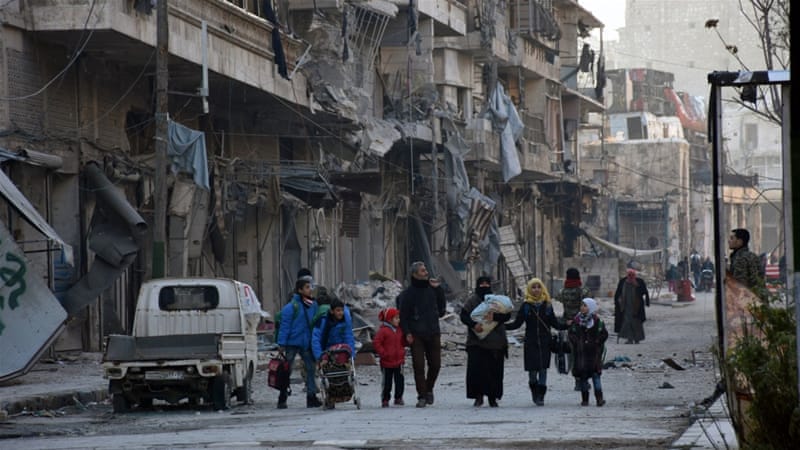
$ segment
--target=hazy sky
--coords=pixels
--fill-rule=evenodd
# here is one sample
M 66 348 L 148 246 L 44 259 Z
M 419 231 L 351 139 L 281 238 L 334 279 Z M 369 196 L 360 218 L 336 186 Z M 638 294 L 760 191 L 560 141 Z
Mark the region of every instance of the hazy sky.
M 616 29 L 623 27 L 625 24 L 625 8 L 626 0 L 578 0 L 579 4 L 591 13 L 605 25 L 603 36 L 605 40 L 616 40 L 618 37 Z

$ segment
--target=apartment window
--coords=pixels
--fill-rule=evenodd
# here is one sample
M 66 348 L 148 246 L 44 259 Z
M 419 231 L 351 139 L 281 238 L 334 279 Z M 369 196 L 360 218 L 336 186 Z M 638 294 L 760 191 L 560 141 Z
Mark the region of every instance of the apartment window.
M 647 136 L 647 127 L 642 122 L 642 118 L 637 116 L 638 117 L 631 117 L 626 120 L 627 124 L 627 128 L 628 134 L 627 138 L 632 140 L 635 139 L 645 139 Z

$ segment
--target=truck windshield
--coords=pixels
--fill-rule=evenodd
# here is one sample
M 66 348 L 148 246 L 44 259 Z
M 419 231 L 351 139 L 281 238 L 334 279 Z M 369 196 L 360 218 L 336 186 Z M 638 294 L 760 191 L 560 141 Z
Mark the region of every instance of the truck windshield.
M 167 311 L 196 310 L 201 310 L 205 311 L 216 308 L 219 304 L 219 292 L 215 286 L 168 286 L 161 288 L 159 295 L 159 309 Z

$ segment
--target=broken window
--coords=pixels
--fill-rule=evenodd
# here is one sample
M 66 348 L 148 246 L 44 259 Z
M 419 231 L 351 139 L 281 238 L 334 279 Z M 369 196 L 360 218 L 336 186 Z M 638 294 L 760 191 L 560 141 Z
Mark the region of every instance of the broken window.
M 159 292 L 159 309 L 166 311 L 201 310 L 206 311 L 210 309 L 215 309 L 219 304 L 219 292 L 215 286 L 168 286 L 162 288 Z

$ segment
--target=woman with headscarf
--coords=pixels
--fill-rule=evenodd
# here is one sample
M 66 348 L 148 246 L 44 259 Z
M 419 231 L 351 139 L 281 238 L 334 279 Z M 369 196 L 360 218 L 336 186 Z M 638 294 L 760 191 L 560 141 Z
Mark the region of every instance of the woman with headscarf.
M 574 364 L 572 372 L 576 382 L 575 389 L 581 392 L 581 406 L 589 406 L 589 379 L 592 379 L 597 405 L 599 407 L 605 404 L 600 377 L 601 377 L 605 344 L 608 334 L 604 323 L 597 314 L 598 307 L 596 301 L 590 298 L 585 298 L 582 302 L 579 313 L 574 318 L 568 333 L 574 357 Z
M 528 372 L 529 386 L 533 402 L 539 406 L 544 405 L 544 399 L 547 389 L 547 370 L 550 366 L 551 354 L 550 348 L 551 328 L 562 330 L 567 329 L 568 325 L 558 321 L 555 315 L 549 293 L 541 279 L 533 278 L 527 283 L 524 301 L 519 310 L 513 323 L 505 325 L 507 330 L 519 329 L 524 322 L 526 327 L 524 345 L 524 370 Z
M 650 301 L 647 287 L 643 279 L 637 277 L 636 270 L 629 268 L 624 278 L 620 279 L 614 298 L 615 310 L 614 332 L 618 333 L 618 338 L 624 338 L 626 344 L 637 343 L 645 339 L 643 324 L 646 320 L 645 306 L 649 306 Z
M 468 328 L 466 344 L 467 358 L 466 384 L 467 398 L 474 399 L 474 406 L 479 407 L 483 405 L 483 397 L 486 396 L 490 407 L 498 407 L 497 400 L 501 399 L 503 392 L 504 360 L 507 356 L 507 350 L 508 346 L 504 322 L 510 320 L 510 313 L 504 314 L 497 312 L 491 312 L 488 318 L 498 324 L 481 340 L 476 333 L 483 333 L 483 324 L 474 321 L 471 315 L 472 311 L 484 301 L 486 295 L 491 294 L 491 277 L 483 276 L 477 279 L 475 292 L 463 305 L 460 314 L 460 319 Z

